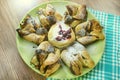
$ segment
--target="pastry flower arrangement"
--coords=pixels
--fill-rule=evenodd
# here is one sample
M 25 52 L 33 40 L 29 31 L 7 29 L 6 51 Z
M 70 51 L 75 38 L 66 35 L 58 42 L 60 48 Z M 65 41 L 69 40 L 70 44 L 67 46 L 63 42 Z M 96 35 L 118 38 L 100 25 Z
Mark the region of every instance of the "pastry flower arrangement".
M 30 16 L 32 15 L 27 15 L 24 19 L 20 24 L 20 27 L 17 31 L 20 37 L 32 42 L 38 45 L 38 46 L 35 51 L 35 55 L 32 58 L 30 63 L 32 63 L 36 69 L 38 69 L 42 75 L 43 74 L 46 78 L 47 77 L 51 75 L 59 69 L 61 65 L 61 61 L 68 66 L 68 67 L 74 75 L 81 75 L 82 73 L 82 69 L 85 68 L 93 68 L 95 65 L 94 61 L 91 58 L 89 54 L 84 46 L 91 44 L 96 41 L 98 40 L 102 40 L 104 39 L 104 35 L 102 31 L 103 28 L 102 27 L 99 23 L 99 22 L 93 19 L 91 20 L 87 20 L 87 13 L 86 6 L 84 5 L 68 5 L 66 6 L 66 10 L 64 16 L 63 16 L 55 10 L 55 8 L 50 4 L 48 4 L 45 9 L 41 8 L 40 7 L 37 13 L 37 18 Z

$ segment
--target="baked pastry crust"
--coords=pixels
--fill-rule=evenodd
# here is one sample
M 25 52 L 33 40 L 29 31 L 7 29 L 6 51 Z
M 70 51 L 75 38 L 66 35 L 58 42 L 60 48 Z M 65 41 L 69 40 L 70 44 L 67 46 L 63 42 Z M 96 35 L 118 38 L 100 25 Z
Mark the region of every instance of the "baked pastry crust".
M 75 31 L 76 37 L 78 42 L 79 42 L 84 45 L 86 45 L 94 42 L 98 40 L 103 40 L 105 38 L 103 32 L 102 31 L 102 27 L 99 23 L 99 22 L 93 19 L 94 20 L 89 20 L 80 24 L 76 26 Z
M 89 54 L 86 49 L 83 45 L 77 42 L 74 43 L 74 44 L 70 46 L 63 50 L 61 54 L 61 58 L 64 62 L 71 70 L 72 73 L 76 75 L 80 75 L 82 72 L 82 67 L 84 67 L 93 68 L 95 64 L 94 62 L 89 55 Z
M 57 23 L 51 27 L 51 29 L 49 30 L 49 32 L 48 32 L 48 39 L 50 43 L 54 46 L 59 48 L 64 48 L 70 45 L 71 44 L 75 41 L 75 35 L 72 29 L 70 27 L 62 22 Z M 63 35 L 62 34 L 60 34 L 60 30 L 61 30 L 60 27 L 62 28 L 63 31 L 66 31 L 65 34 L 67 34 L 67 35 L 65 35 L 65 37 L 64 37 L 64 32 L 63 32 Z M 66 33 L 68 30 L 70 30 L 70 33 Z M 60 37 L 60 40 L 59 39 L 57 40 L 57 37 Z M 67 36 L 67 35 L 69 35 Z M 70 37 L 69 37 L 70 36 Z M 68 37 L 68 38 L 67 38 Z
M 59 69 L 60 67 L 59 58 L 60 60 L 60 50 L 56 48 L 54 48 L 48 41 L 45 41 L 41 42 L 41 43 L 37 48 L 35 54 L 37 58 L 36 60 L 35 57 L 32 58 L 31 63 L 35 65 L 40 71 L 40 72 L 46 76 L 47 77 Z

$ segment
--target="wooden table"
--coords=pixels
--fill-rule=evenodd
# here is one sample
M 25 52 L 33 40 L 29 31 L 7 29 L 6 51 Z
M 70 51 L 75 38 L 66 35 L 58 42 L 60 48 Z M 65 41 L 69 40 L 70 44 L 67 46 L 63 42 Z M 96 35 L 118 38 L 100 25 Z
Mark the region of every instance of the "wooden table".
M 33 7 L 40 3 L 49 0 L 0 0 L 0 80 L 44 80 L 46 79 L 42 77 L 30 69 L 22 60 L 18 52 L 16 45 L 16 29 L 19 24 L 19 22 L 22 18 L 25 13 Z M 114 14 L 119 15 L 120 15 L 120 0 L 70 0 L 79 3 L 83 3 L 87 5 L 87 6 L 92 8 L 96 10 L 104 11 L 105 12 Z

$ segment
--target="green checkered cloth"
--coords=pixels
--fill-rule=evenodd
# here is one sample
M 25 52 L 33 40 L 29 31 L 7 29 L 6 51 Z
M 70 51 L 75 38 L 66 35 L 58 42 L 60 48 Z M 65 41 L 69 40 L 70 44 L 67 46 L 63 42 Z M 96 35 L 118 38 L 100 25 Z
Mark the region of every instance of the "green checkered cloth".
M 96 11 L 92 9 L 89 8 L 88 10 L 99 20 L 101 24 L 104 28 L 104 31 L 106 35 L 106 45 L 104 53 L 101 60 L 99 62 L 95 68 L 88 73 L 81 77 L 76 78 L 72 79 L 69 80 L 120 80 L 120 16 L 118 16 L 102 12 L 98 11 Z M 58 79 L 46 79 L 49 80 L 60 80 Z M 65 79 L 63 80 L 67 80 L 69 79 Z

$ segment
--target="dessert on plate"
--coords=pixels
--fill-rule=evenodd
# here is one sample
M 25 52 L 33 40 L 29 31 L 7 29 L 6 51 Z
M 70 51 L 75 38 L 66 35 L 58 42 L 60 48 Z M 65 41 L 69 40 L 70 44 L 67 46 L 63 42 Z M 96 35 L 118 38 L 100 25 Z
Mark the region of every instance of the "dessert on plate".
M 60 48 L 64 48 L 72 44 L 75 40 L 75 35 L 73 31 L 70 26 L 69 26 L 65 24 L 63 23 L 65 22 L 59 22 L 57 23 L 51 27 L 48 33 L 48 41 L 54 46 Z
M 17 29 L 18 35 L 22 38 L 26 40 L 34 43 L 38 45 L 30 62 L 36 69 L 40 71 L 40 73 L 44 75 L 46 77 L 48 77 L 56 72 L 62 67 L 61 63 L 65 63 L 64 65 L 68 67 L 72 74 L 77 75 L 82 75 L 83 69 L 84 68 L 93 68 L 95 65 L 93 58 L 91 58 L 90 53 L 87 51 L 86 46 L 91 44 L 95 42 L 95 41 L 102 40 L 105 38 L 102 30 L 103 28 L 99 23 L 98 21 L 93 19 L 91 20 L 87 20 L 88 14 L 87 10 L 85 5 L 66 5 L 66 10 L 64 14 L 65 15 L 61 15 L 51 4 L 49 4 L 45 7 L 47 8 L 39 8 L 38 12 L 35 14 L 38 16 L 34 17 L 28 14 L 20 24 L 20 28 Z

